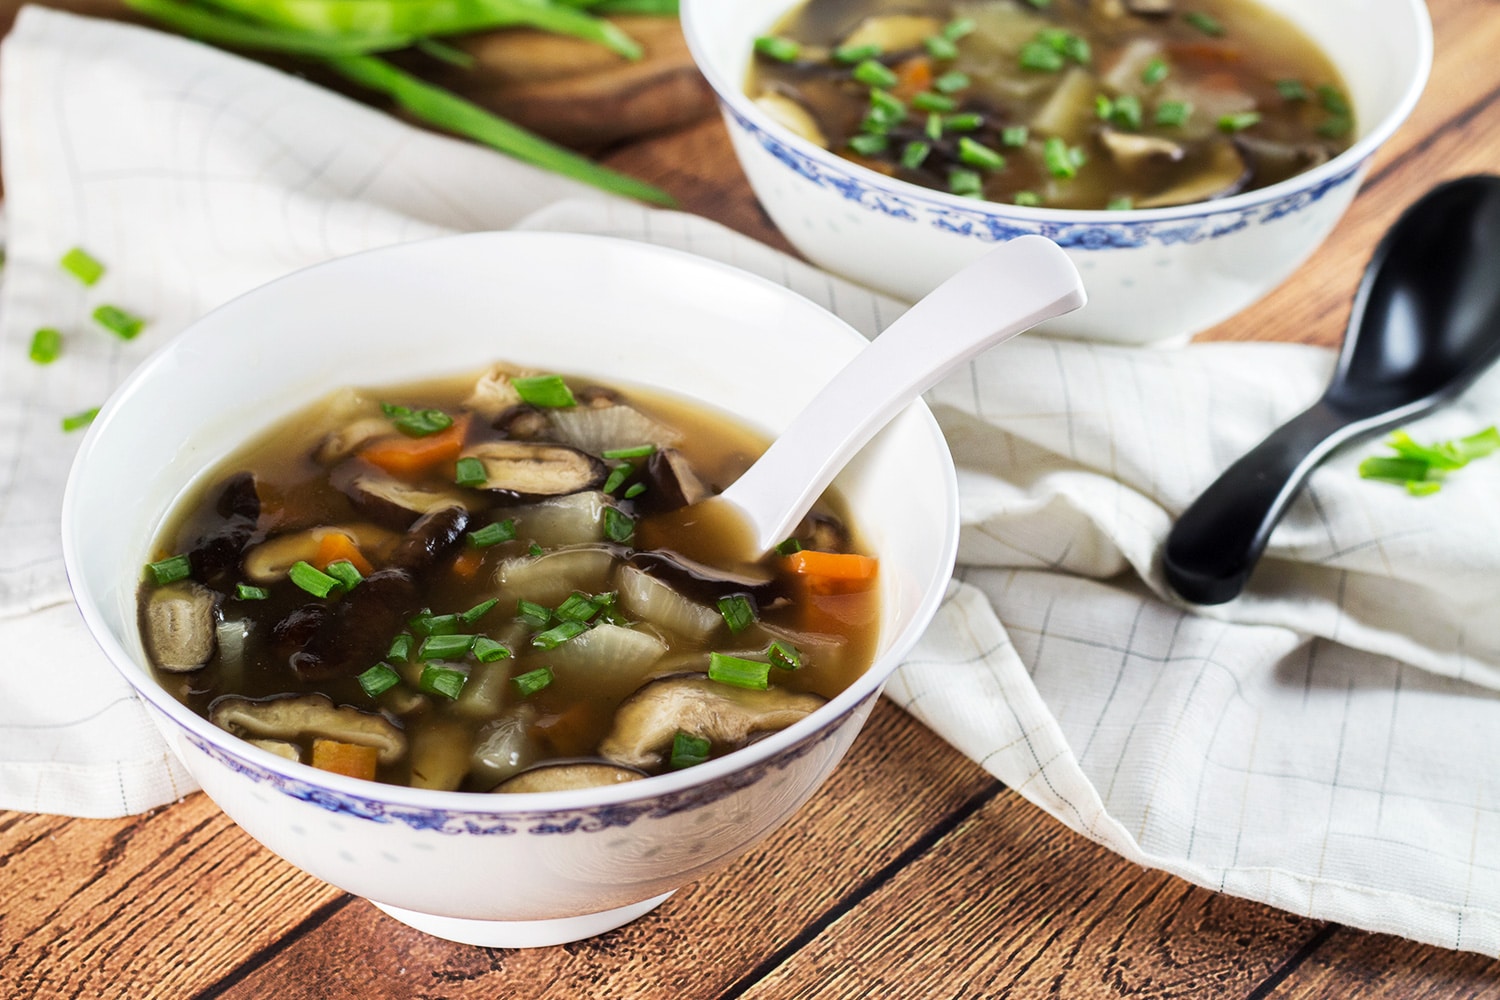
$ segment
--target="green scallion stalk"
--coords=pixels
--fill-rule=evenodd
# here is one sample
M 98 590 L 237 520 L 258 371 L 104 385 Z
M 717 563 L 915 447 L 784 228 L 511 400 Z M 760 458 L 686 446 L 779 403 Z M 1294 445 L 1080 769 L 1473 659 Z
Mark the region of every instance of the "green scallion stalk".
M 936 113 L 932 113 L 927 116 L 924 128 L 926 136 L 933 142 L 937 142 L 942 138 L 944 131 L 944 126 L 943 117 Z
M 635 466 L 628 462 L 623 462 L 613 467 L 603 487 L 603 493 L 612 494 L 635 472 Z
M 442 410 L 434 408 L 416 410 L 403 406 L 386 403 L 381 403 L 382 411 L 398 430 L 410 437 L 425 437 L 445 430 L 453 424 L 452 418 Z
M 576 399 L 561 375 L 552 374 L 538 376 L 513 378 L 510 383 L 523 401 L 531 405 L 543 408 L 568 408 L 577 406 Z
M 895 86 L 898 82 L 898 78 L 895 72 L 877 60 L 871 59 L 866 59 L 855 66 L 851 74 L 855 80 L 869 87 L 887 89 Z
M 1110 199 L 1105 208 L 1110 211 L 1128 211 L 1134 208 L 1133 199 L 1129 196 L 1119 196 Z
M 632 499 L 640 495 L 646 491 L 647 487 L 645 483 L 637 482 L 628 487 L 623 494 L 623 498 Z
M 264 600 L 269 598 L 269 591 L 261 587 L 237 582 L 235 592 L 235 598 L 241 600 Z
M 911 141 L 906 144 L 901 153 L 900 161 L 903 167 L 914 170 L 920 167 L 930 154 L 931 150 L 930 143 L 919 141 Z
M 414 638 L 411 634 L 404 632 L 399 634 L 393 639 L 387 654 L 387 659 L 405 662 L 411 659 L 414 646 Z
M 708 675 L 712 680 L 729 685 L 754 690 L 766 690 L 769 686 L 769 676 L 770 664 L 763 661 L 756 661 L 714 652 L 710 656 Z
M 793 537 L 784 540 L 780 543 L 776 545 L 774 550 L 778 556 L 788 556 L 802 550 L 803 546 L 797 538 Z
M 1285 100 L 1292 102 L 1306 101 L 1310 95 L 1307 87 L 1302 81 L 1295 79 L 1282 79 L 1275 82 L 1276 89 Z
M 854 46 L 841 46 L 834 48 L 831 54 L 834 61 L 846 65 L 855 65 L 871 59 L 877 59 L 883 51 L 879 45 L 872 43 Z
M 927 112 L 935 112 L 946 113 L 954 111 L 957 106 L 957 102 L 954 98 L 939 93 L 928 91 L 923 91 L 912 96 L 911 105 L 914 109 Z
M 961 136 L 958 142 L 958 154 L 961 162 L 985 170 L 995 171 L 1004 169 L 1006 165 L 1006 158 L 996 151 L 987 147 L 967 136 Z
M 1112 99 L 1102 93 L 1095 96 L 1095 117 L 1099 120 L 1104 121 L 1108 121 L 1113 114 L 1114 104 Z
M 566 599 L 557 608 L 555 613 L 557 618 L 563 621 L 586 623 L 596 616 L 604 605 L 583 594 L 575 592 Z
M 100 412 L 98 406 L 62 417 L 60 422 L 61 428 L 64 432 L 71 432 L 85 428 L 90 425 Z
M 1346 97 L 1334 86 L 1325 84 L 1316 87 L 1315 91 L 1322 107 L 1331 114 L 1339 117 L 1348 118 L 1352 117 L 1352 110 Z
M 44 327 L 35 331 L 32 337 L 29 348 L 29 357 L 35 363 L 44 365 L 53 363 L 61 355 L 62 341 L 62 335 L 57 329 Z
M 557 625 L 534 636 L 531 641 L 532 646 L 539 649 L 550 650 L 577 637 L 588 630 L 587 624 L 579 621 L 562 621 Z
M 145 324 L 144 320 L 112 305 L 105 304 L 97 307 L 92 314 L 93 319 L 107 330 L 124 340 L 132 340 L 140 333 Z
M 491 598 L 476 605 L 465 611 L 458 614 L 459 622 L 467 627 L 475 624 L 498 604 L 498 599 Z
M 1500 449 L 1500 428 L 1492 426 L 1478 432 L 1451 442 L 1456 452 L 1467 460 L 1485 457 Z
M 955 42 L 973 33 L 977 26 L 974 20 L 965 17 L 955 19 L 947 23 L 942 29 L 942 36 Z
M 966 74 L 960 71 L 950 71 L 937 76 L 933 82 L 933 88 L 941 93 L 950 95 L 958 92 L 970 86 L 971 78 Z
M 1154 120 L 1158 126 L 1171 127 L 1180 127 L 1187 123 L 1191 115 L 1192 106 L 1189 102 L 1179 101 L 1163 101 L 1156 105 Z
M 794 646 L 775 639 L 770 644 L 766 651 L 766 655 L 770 663 L 777 668 L 785 670 L 792 670 L 799 669 L 802 665 L 801 655 Z
M 471 456 L 463 456 L 458 459 L 455 466 L 455 485 L 467 487 L 477 487 L 485 485 L 488 479 L 484 465 L 479 459 Z
M 1201 12 L 1188 12 L 1182 17 L 1186 22 L 1204 34 L 1215 37 L 1223 36 L 1225 31 L 1221 23 L 1209 14 Z
M 478 60 L 470 53 L 430 37 L 421 37 L 414 40 L 413 47 L 431 58 L 460 69 L 471 70 L 477 66 Z
M 160 586 L 188 578 L 191 574 L 191 565 L 187 554 L 179 554 L 155 562 L 149 563 L 146 568 L 153 583 Z
M 1126 94 L 1121 96 L 1114 101 L 1110 120 L 1119 127 L 1134 131 L 1139 131 L 1143 123 L 1143 109 L 1139 98 L 1133 95 Z
M 1025 147 L 1029 137 L 1029 128 L 1023 125 L 1003 127 L 1000 134 L 1002 145 L 1012 148 Z
M 976 171 L 963 168 L 955 168 L 949 171 L 948 179 L 950 192 L 957 195 L 969 197 L 982 197 L 983 181 L 981 175 Z
M 467 655 L 472 648 L 477 637 L 472 634 L 454 634 L 429 636 L 423 641 L 417 652 L 417 658 L 422 661 L 439 660 L 453 660 L 460 659 Z
M 1035 192 L 1027 190 L 1017 191 L 1013 198 L 1013 203 L 1022 207 L 1038 207 L 1043 204 L 1043 200 L 1040 195 Z
M 668 763 L 669 769 L 678 770 L 700 764 L 708 760 L 711 752 L 711 741 L 679 730 L 674 735 Z
M 419 688 L 426 693 L 443 695 L 450 699 L 458 699 L 467 680 L 467 675 L 462 671 L 433 664 L 429 664 L 423 668 L 419 681 Z
M 528 554 L 534 557 L 537 557 L 542 555 L 544 551 L 542 547 L 534 541 L 528 546 Z
M 1156 57 L 1146 64 L 1141 74 L 1141 80 L 1143 84 L 1150 86 L 1160 83 L 1170 75 L 1170 65 L 1162 58 Z
M 515 522 L 512 518 L 498 522 L 494 522 L 467 534 L 469 544 L 476 548 L 487 548 L 505 541 L 513 540 L 516 536 Z
M 376 697 L 400 683 L 400 675 L 389 665 L 383 662 L 377 664 L 358 675 L 357 679 L 361 687 L 369 697 Z
M 1071 149 L 1062 138 L 1054 136 L 1047 139 L 1044 145 L 1043 154 L 1044 164 L 1049 173 L 1060 179 L 1070 179 L 1076 177 L 1079 165 Z
M 544 689 L 551 684 L 554 678 L 552 671 L 546 667 L 541 667 L 515 676 L 512 680 L 522 697 L 527 697 Z
M 1359 475 L 1363 478 L 1402 484 L 1411 481 L 1422 481 L 1439 477 L 1442 470 L 1436 470 L 1428 463 L 1419 459 L 1400 457 L 1371 457 L 1362 460 L 1358 468 Z
M 288 577 L 297 587 L 319 598 L 326 598 L 335 591 L 342 588 L 341 582 L 336 578 L 319 570 L 304 560 L 299 560 L 289 568 Z
M 1228 133 L 1242 132 L 1260 122 L 1262 116 L 1257 112 L 1251 111 L 1240 113 L 1221 115 L 1216 123 L 1220 131 Z
M 307 32 L 234 19 L 199 6 L 168 0 L 124 0 L 127 7 L 151 17 L 184 35 L 214 44 L 239 49 L 309 57 L 328 58 L 397 50 L 412 45 L 415 39 L 410 33 L 345 31 L 339 33 Z
M 1431 495 L 1440 491 L 1443 483 L 1436 481 L 1407 481 L 1404 486 L 1410 495 L 1419 497 Z
M 888 138 L 884 135 L 861 133 L 852 136 L 847 140 L 847 145 L 856 152 L 863 156 L 874 156 L 888 149 Z
M 487 636 L 481 635 L 476 637 L 473 647 L 472 652 L 476 660 L 481 663 L 489 663 L 512 657 L 512 651 L 505 645 Z
M 788 63 L 796 61 L 801 52 L 801 45 L 794 40 L 779 36 L 768 35 L 757 37 L 753 43 L 753 51 L 758 55 L 776 62 Z
M 606 537 L 617 543 L 624 544 L 630 542 L 634 535 L 636 522 L 634 518 L 613 507 L 605 507 L 603 520 Z
M 647 457 L 653 454 L 656 450 L 656 446 L 652 444 L 645 444 L 636 446 L 605 450 L 600 453 L 602 458 L 611 460 Z
M 104 273 L 105 269 L 101 263 L 81 248 L 73 247 L 64 254 L 60 261 L 61 266 L 86 286 L 93 286 Z
M 429 636 L 454 634 L 458 631 L 460 623 L 457 614 L 434 615 L 429 611 L 425 611 L 409 620 L 408 625 L 413 633 L 424 638 Z
M 1019 54 L 1019 62 L 1022 69 L 1040 72 L 1058 72 L 1065 66 L 1065 56 L 1044 41 L 1032 40 L 1024 45 Z
M 346 590 L 350 590 L 363 581 L 364 577 L 350 560 L 336 560 L 329 563 L 325 570 L 328 575 L 336 579 Z
M 755 610 L 748 598 L 744 595 L 735 594 L 718 599 L 717 608 L 732 633 L 739 633 L 757 620 Z
M 928 53 L 934 60 L 943 61 L 950 61 L 956 58 L 958 53 L 954 40 L 940 34 L 924 38 L 923 44 Z
M 977 130 L 983 126 L 985 120 L 981 114 L 972 112 L 965 112 L 945 116 L 942 120 L 943 128 L 958 132 L 969 132 Z
M 901 100 L 885 90 L 875 87 L 870 94 L 870 117 L 881 124 L 890 125 L 898 124 L 905 119 L 907 112 L 907 107 Z
M 601 0 L 601 2 L 586 5 L 594 13 L 607 16 L 624 15 L 667 16 L 676 17 L 679 13 L 679 0 Z

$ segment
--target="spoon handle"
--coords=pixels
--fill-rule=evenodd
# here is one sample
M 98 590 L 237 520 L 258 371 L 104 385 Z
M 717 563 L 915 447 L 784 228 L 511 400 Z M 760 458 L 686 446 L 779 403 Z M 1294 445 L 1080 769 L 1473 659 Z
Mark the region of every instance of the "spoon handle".
M 950 371 L 990 347 L 1043 321 L 1080 307 L 1086 299 L 1075 266 L 1055 244 L 1039 236 L 1022 236 L 999 246 L 952 277 L 902 315 L 845 366 L 791 422 L 759 460 L 720 496 L 742 511 L 753 525 L 758 551 L 766 551 L 787 537 L 845 464 L 885 424 Z
M 1334 448 L 1364 428 L 1321 399 L 1282 426 L 1228 468 L 1178 518 L 1167 538 L 1163 554 L 1165 577 L 1173 589 L 1186 600 L 1199 604 L 1220 604 L 1237 597 L 1266 546 L 1269 536 L 1315 466 Z

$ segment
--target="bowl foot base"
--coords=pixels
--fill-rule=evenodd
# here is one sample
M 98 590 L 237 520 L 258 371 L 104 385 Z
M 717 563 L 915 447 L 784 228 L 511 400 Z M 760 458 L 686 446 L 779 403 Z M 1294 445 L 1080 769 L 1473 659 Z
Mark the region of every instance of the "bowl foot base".
M 642 901 L 613 909 L 571 917 L 535 920 L 490 920 L 457 918 L 421 913 L 375 902 L 375 906 L 393 918 L 423 932 L 449 941 L 487 947 L 518 948 L 552 946 L 595 936 L 624 925 L 652 910 L 672 895 L 671 891 Z

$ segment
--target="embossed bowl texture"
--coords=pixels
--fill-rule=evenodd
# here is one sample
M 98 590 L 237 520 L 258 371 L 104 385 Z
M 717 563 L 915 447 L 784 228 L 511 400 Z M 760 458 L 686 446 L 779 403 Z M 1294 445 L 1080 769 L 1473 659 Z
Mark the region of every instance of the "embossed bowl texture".
M 682 771 L 629 784 L 574 792 L 491 795 L 411 789 L 351 779 L 278 758 L 231 736 L 183 707 L 150 677 L 136 623 L 136 593 L 153 539 L 175 501 L 248 437 L 340 385 L 378 385 L 479 369 L 497 360 L 672 391 L 694 397 L 774 434 L 865 341 L 834 316 L 782 287 L 689 254 L 603 237 L 537 233 L 489 233 L 401 245 L 329 262 L 275 281 L 208 314 L 142 365 L 106 404 L 81 447 L 64 497 L 63 532 L 68 574 L 83 616 L 102 649 L 142 698 L 170 745 L 212 798 L 256 839 L 294 864 L 377 905 L 407 923 L 453 940 L 493 946 L 547 945 L 600 933 L 648 911 L 677 887 L 727 864 L 773 831 L 812 795 L 849 747 L 888 677 L 934 614 L 951 571 L 957 542 L 957 491 L 952 462 L 935 421 L 921 402 L 906 410 L 857 456 L 836 481 L 880 563 L 882 613 L 876 662 L 855 684 L 807 719 L 731 755 Z
M 919 298 L 994 243 L 1034 232 L 1065 248 L 1084 278 L 1090 301 L 1083 309 L 1038 328 L 1052 334 L 1126 343 L 1179 342 L 1243 310 L 1285 280 L 1322 242 L 1350 204 L 1375 152 L 1407 117 L 1425 85 L 1432 57 L 1431 23 L 1422 0 L 1259 0 L 1303 29 L 1330 56 L 1348 84 L 1359 131 L 1352 148 L 1314 169 L 1273 186 L 1206 203 L 1153 210 L 1087 211 L 1032 208 L 970 199 L 909 184 L 857 165 L 788 131 L 744 94 L 754 37 L 765 33 L 800 0 L 681 0 L 684 33 L 698 66 L 715 90 L 741 166 L 762 205 L 788 240 L 817 265 L 903 299 Z

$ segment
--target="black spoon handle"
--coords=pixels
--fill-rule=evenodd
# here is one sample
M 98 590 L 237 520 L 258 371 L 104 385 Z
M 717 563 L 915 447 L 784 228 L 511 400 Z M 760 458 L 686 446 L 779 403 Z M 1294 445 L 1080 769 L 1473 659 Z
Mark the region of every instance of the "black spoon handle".
M 1265 548 L 1271 532 L 1315 466 L 1336 446 L 1348 438 L 1354 419 L 1320 400 L 1268 436 L 1219 476 L 1178 519 L 1167 537 L 1163 556 L 1166 579 L 1173 589 L 1186 600 L 1200 604 L 1220 604 L 1237 597 Z

